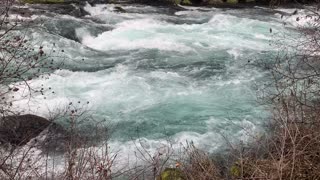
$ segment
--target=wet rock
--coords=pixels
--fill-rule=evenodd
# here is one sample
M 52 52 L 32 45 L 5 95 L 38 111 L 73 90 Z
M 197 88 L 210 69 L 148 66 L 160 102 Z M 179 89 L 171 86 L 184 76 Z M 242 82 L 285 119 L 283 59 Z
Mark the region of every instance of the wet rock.
M 23 17 L 30 17 L 34 14 L 33 13 L 29 8 L 14 6 L 10 8 L 9 13 L 12 14 L 18 14 Z
M 112 3 L 112 0 L 21 0 L 22 3 L 37 4 L 48 4 L 52 5 L 59 4 L 73 4 L 71 3 L 78 4 L 84 4 L 88 2 L 89 3 L 92 5 L 96 4 L 107 3 Z
M 28 114 L 24 115 L 20 115 L 10 116 L 3 117 L 0 121 L 0 143 L 3 144 L 10 144 L 14 146 L 21 146 L 26 144 L 32 139 L 36 137 L 42 132 L 46 129 L 50 129 L 48 130 L 55 133 L 59 132 L 60 133 L 65 133 L 64 128 L 59 125 L 44 118 L 39 116 Z
M 74 144 L 79 144 L 79 142 L 83 142 L 84 138 L 77 134 L 76 133 L 72 134 L 66 129 L 59 124 L 46 119 L 35 115 L 28 114 L 26 115 L 8 116 L 1 119 L 0 124 L 0 145 L 7 147 L 12 147 L 25 146 L 34 147 L 40 149 L 43 153 L 52 152 L 58 153 L 60 152 L 62 153 L 66 151 L 67 147 L 71 142 Z
M 46 21 L 42 23 L 42 27 L 44 27 L 47 31 L 48 32 L 52 34 L 56 34 L 68 39 L 78 42 L 81 42 L 83 34 L 89 34 L 93 36 L 97 36 L 97 35 L 107 31 L 112 30 L 112 27 L 106 26 L 107 25 L 102 25 L 95 23 L 91 23 L 93 22 L 89 19 L 84 19 L 76 21 L 76 20 L 65 18 L 52 18 L 51 21 Z
M 40 134 L 31 140 L 28 144 L 42 150 L 44 153 L 49 152 L 62 152 L 66 151 L 67 147 L 67 146 L 70 142 L 70 137 L 72 137 L 70 133 L 65 129 L 61 126 L 59 124 L 53 123 L 52 125 L 47 128 L 43 130 Z M 80 141 L 80 138 L 77 138 L 77 136 L 74 136 L 75 139 Z
M 45 3 L 53 4 L 58 3 L 65 3 L 65 0 L 20 0 L 24 3 L 42 3 L 40 4 Z
M 124 13 L 126 13 L 126 10 L 119 6 L 115 6 L 114 9 L 115 12 Z
M 89 14 L 89 13 L 84 10 L 82 5 L 68 4 L 30 4 L 29 6 L 32 11 L 33 14 L 37 15 L 45 13 L 50 14 L 48 13 L 52 13 L 64 15 L 68 15 L 78 17 L 82 17 Z

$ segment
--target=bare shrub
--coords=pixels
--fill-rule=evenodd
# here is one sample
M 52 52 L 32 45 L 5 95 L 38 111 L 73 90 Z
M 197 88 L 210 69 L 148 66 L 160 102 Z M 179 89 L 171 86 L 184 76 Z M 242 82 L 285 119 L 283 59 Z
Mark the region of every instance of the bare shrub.
M 37 45 L 37 46 L 30 42 L 26 36 L 26 31 L 33 22 L 21 20 L 17 17 L 10 14 L 10 9 L 14 2 L 14 0 L 5 0 L 0 2 L 0 112 L 2 116 L 14 113 L 11 107 L 16 100 L 21 98 L 26 99 L 31 98 L 34 93 L 45 95 L 45 87 L 41 87 L 35 90 L 30 83 L 31 80 L 35 78 L 48 78 L 51 72 L 59 68 L 63 64 L 54 61 L 53 54 L 58 57 L 60 52 L 55 52 L 54 47 L 50 48 Z
M 265 99 L 272 103 L 273 108 L 272 113 L 273 118 L 270 122 L 269 135 L 264 137 L 255 143 L 256 148 L 248 149 L 243 153 L 238 158 L 229 171 L 235 179 L 320 179 L 319 167 L 320 149 L 320 110 L 319 106 L 320 94 L 319 77 L 320 79 L 319 52 L 319 14 L 315 11 L 310 11 L 309 15 L 297 18 L 298 22 L 301 18 L 312 19 L 308 26 L 298 27 L 298 36 L 289 41 L 280 41 L 275 44 L 280 50 L 277 56 L 271 62 L 261 63 L 262 66 L 270 72 L 272 79 L 271 89 L 267 89 Z M 259 149 L 259 151 L 253 151 Z
M 189 142 L 186 147 L 184 149 L 184 154 L 187 156 L 179 162 L 177 162 L 177 168 L 181 169 L 183 175 L 186 179 L 195 180 L 201 179 L 206 180 L 215 180 L 222 179 L 221 171 L 221 167 L 218 164 L 218 163 L 213 160 L 213 158 L 208 155 L 208 153 L 202 151 L 196 148 L 193 144 L 193 143 L 189 144 Z

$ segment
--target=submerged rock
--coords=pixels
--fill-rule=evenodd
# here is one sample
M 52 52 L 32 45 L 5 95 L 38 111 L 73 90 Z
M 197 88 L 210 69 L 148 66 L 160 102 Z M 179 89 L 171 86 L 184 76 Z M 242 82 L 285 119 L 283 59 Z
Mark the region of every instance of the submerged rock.
M 119 6 L 115 6 L 114 9 L 115 12 L 124 13 L 126 13 L 126 10 Z
M 107 31 L 112 30 L 112 27 L 103 25 L 97 23 L 93 23 L 89 20 L 88 19 L 84 19 L 76 21 L 70 18 L 52 18 L 51 21 L 47 21 L 42 23 L 42 27 L 44 27 L 47 31 L 48 32 L 52 34 L 56 34 L 68 39 L 75 41 L 80 43 L 82 41 L 82 37 L 86 34 L 91 34 L 89 35 L 95 36 L 99 34 Z

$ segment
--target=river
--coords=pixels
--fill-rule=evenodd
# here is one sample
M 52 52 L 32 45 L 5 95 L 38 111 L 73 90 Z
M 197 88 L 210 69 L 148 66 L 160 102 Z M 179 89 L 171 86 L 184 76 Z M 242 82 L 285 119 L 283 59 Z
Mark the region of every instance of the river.
M 199 148 L 212 153 L 226 146 L 224 137 L 228 137 L 231 142 L 248 141 L 251 133 L 258 134 L 263 132 L 263 125 L 268 116 L 267 108 L 259 103 L 257 95 L 263 87 L 258 84 L 269 79 L 264 69 L 250 65 L 258 60 L 268 60 L 277 50 L 272 45 L 273 38 L 278 33 L 290 32 L 290 27 L 296 26 L 295 16 L 287 16 L 283 19 L 279 12 L 258 7 L 247 9 L 225 9 L 190 7 L 178 10 L 168 8 L 137 5 L 122 5 L 125 13 L 114 12 L 115 5 L 109 4 L 92 6 L 87 4 L 84 8 L 89 14 L 81 18 L 65 15 L 54 14 L 56 16 L 36 15 L 31 17 L 36 21 L 41 19 L 41 24 L 29 31 L 28 37 L 44 46 L 45 51 L 53 46 L 58 52 L 64 51 L 63 56 L 64 65 L 61 70 L 53 71 L 49 79 L 39 78 L 31 81 L 33 86 L 51 87 L 45 98 L 41 95 L 37 95 L 31 101 L 23 99 L 13 104 L 17 109 L 48 117 L 49 112 L 70 103 L 76 104 L 80 101 L 79 106 L 85 106 L 95 118 L 112 127 L 113 132 L 110 142 L 111 149 L 127 154 L 133 154 L 137 140 L 148 151 L 152 152 L 168 142 L 176 146 L 187 141 L 192 142 Z M 292 13 L 295 9 L 282 9 L 281 12 Z

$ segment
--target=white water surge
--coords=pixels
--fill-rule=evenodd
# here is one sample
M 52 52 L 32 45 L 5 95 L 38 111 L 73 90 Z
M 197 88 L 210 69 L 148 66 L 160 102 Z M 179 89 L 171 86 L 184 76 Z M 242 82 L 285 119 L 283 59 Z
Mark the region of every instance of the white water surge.
M 262 69 L 247 65 L 257 59 L 267 59 L 273 53 L 270 41 L 275 33 L 287 31 L 279 14 L 258 8 L 237 10 L 201 9 L 191 8 L 181 11 L 170 11 L 164 8 L 158 8 L 146 6 L 123 6 L 127 13 L 119 13 L 113 12 L 114 5 L 98 5 L 94 7 L 87 5 L 84 9 L 91 14 L 82 19 L 59 15 L 43 18 L 51 23 L 44 24 L 46 31 L 37 29 L 31 34 L 34 39 L 42 39 L 44 45 L 49 45 L 55 42 L 58 48 L 63 49 L 66 53 L 65 67 L 61 70 L 55 71 L 48 80 L 38 79 L 31 81 L 34 86 L 52 87 L 53 94 L 36 97 L 25 106 L 26 100 L 14 103 L 15 107 L 41 115 L 48 116 L 48 111 L 69 103 L 78 101 L 85 102 L 90 101 L 89 107 L 96 118 L 104 119 L 116 128 L 111 141 L 111 148 L 133 156 L 135 149 L 134 141 L 139 138 L 143 139 L 143 145 L 149 151 L 154 151 L 166 143 L 168 137 L 175 146 L 186 141 L 193 141 L 197 147 L 212 152 L 218 150 L 224 146 L 224 141 L 222 135 L 227 135 L 233 141 L 248 140 L 247 132 L 259 132 L 267 115 L 263 107 L 257 103 L 255 82 L 267 80 Z M 67 27 L 79 42 L 64 36 Z

